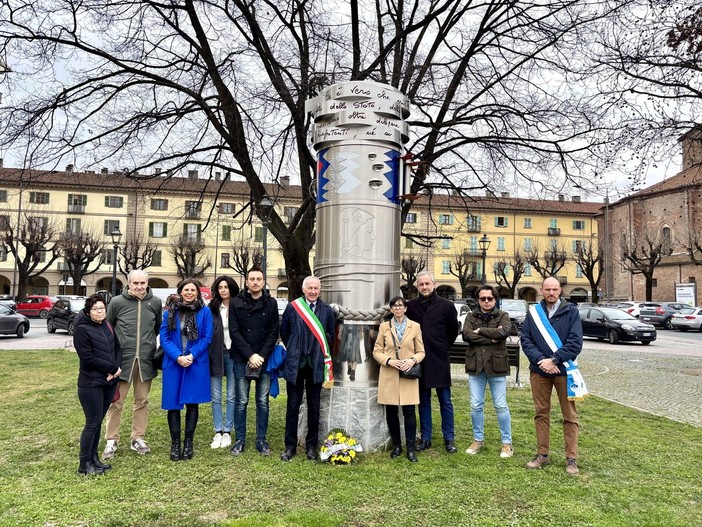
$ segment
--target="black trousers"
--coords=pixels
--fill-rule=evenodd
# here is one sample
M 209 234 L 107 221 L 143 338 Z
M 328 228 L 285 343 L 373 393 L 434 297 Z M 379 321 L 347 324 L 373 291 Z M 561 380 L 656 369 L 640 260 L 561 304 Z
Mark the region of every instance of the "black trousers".
M 286 382 L 288 399 L 287 400 L 285 435 L 285 448 L 296 451 L 299 413 L 303 395 L 306 394 L 307 402 L 307 434 L 305 442 L 306 449 L 317 448 L 319 432 L 320 402 L 322 383 L 317 384 L 313 383 L 313 371 L 310 365 L 306 364 L 298 373 L 296 384 Z
M 401 446 L 401 432 L 399 418 L 399 410 L 401 407 L 404 420 L 406 442 L 407 450 L 411 452 L 415 450 L 417 424 L 415 410 L 415 405 L 405 405 L 401 406 L 391 405 L 386 405 L 386 419 L 393 446 Z
M 110 385 L 104 385 L 92 387 L 78 387 L 78 397 L 86 419 L 85 425 L 80 437 L 80 461 L 88 461 L 97 456 L 99 442 L 102 423 L 117 388 L 117 383 Z

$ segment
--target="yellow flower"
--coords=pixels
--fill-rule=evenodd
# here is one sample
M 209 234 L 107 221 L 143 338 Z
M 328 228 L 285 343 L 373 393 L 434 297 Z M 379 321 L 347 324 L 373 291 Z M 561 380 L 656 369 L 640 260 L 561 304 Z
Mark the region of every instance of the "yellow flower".
M 356 456 L 356 452 L 353 450 L 352 449 L 349 453 L 349 455 L 351 458 L 355 458 Z
M 352 438 L 351 437 L 348 441 L 348 445 L 352 447 L 356 445 L 356 440 Z

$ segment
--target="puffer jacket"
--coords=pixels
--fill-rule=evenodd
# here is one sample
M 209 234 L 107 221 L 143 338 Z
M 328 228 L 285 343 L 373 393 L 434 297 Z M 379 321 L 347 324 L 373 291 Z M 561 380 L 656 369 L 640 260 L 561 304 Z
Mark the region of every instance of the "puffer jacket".
M 511 325 L 508 313 L 495 308 L 490 312 L 485 314 L 478 310 L 472 312 L 466 317 L 462 333 L 463 341 L 470 343 L 466 354 L 465 369 L 468 374 L 477 375 L 484 370 L 488 376 L 504 376 L 510 373 L 509 358 L 506 346 L 506 340 L 509 335 Z M 474 333 L 479 329 L 479 334 Z
M 80 361 L 78 381 L 77 385 L 83 387 L 93 387 L 116 384 L 118 379 L 107 381 L 107 375 L 118 373 L 122 358 L 120 344 L 108 322 L 104 319 L 102 323 L 96 323 L 81 311 L 75 318 L 74 327 L 73 343 Z
M 138 359 L 142 380 L 147 381 L 157 377 L 157 372 L 152 363 L 162 317 L 162 305 L 161 300 L 153 295 L 148 287 L 144 299 L 138 299 L 126 291 L 112 299 L 108 306 L 106 319 L 113 327 L 122 348 L 122 373 L 119 380 L 133 382 L 133 373 L 134 365 Z

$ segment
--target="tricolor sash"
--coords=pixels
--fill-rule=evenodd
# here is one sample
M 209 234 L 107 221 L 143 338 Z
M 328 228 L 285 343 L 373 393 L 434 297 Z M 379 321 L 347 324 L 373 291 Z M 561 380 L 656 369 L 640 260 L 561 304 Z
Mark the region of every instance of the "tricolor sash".
M 324 356 L 324 373 L 323 388 L 331 388 L 333 385 L 333 373 L 331 353 L 324 329 L 321 323 L 309 306 L 303 296 L 291 302 L 293 307 L 313 334 L 319 344 Z
M 553 353 L 562 347 L 562 341 L 550 322 L 546 313 L 539 302 L 529 308 L 530 315 L 540 333 Z M 582 400 L 589 395 L 588 391 L 576 360 L 568 360 L 563 363 L 566 369 L 567 377 L 568 400 Z

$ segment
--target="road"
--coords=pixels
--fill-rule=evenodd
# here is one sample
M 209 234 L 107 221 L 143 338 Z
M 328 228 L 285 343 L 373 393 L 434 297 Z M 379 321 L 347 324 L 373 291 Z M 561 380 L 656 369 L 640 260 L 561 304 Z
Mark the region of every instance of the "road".
M 586 337 L 579 363 L 589 389 L 592 394 L 641 410 L 697 426 L 702 426 L 702 337 L 702 333 L 658 330 L 658 339 L 647 346 L 636 343 L 623 343 L 614 345 Z M 31 319 L 31 329 L 23 339 L 7 336 L 0 336 L 0 350 L 11 349 L 72 349 L 72 339 L 64 330 L 50 335 L 46 330 L 46 321 L 39 319 Z M 522 355 L 520 379 L 523 385 L 528 385 L 528 372 L 526 358 Z M 462 365 L 453 365 L 453 376 L 456 381 L 467 380 Z M 510 376 L 510 382 L 514 386 L 514 376 Z

